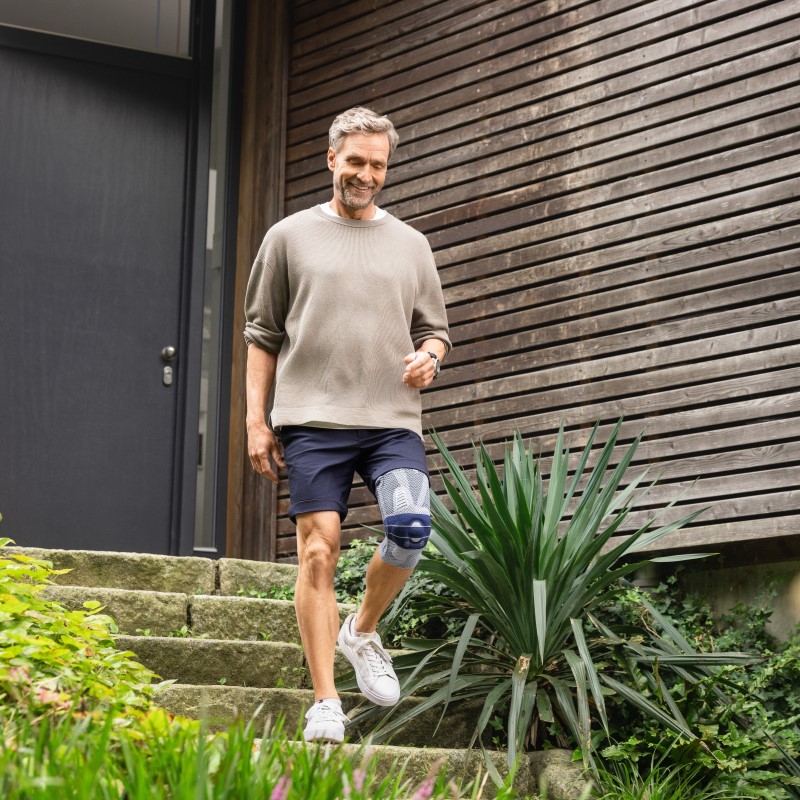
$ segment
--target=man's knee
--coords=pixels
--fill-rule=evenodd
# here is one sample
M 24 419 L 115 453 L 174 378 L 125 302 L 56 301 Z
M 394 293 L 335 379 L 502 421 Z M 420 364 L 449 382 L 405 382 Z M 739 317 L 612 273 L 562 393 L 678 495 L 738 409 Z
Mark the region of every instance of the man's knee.
M 332 577 L 338 561 L 340 549 L 340 528 L 337 512 L 323 513 L 314 512 L 307 514 L 299 515 L 297 520 L 298 550 L 298 562 L 301 567 L 309 570 L 315 575 Z
M 383 519 L 386 536 L 379 546 L 379 552 L 383 561 L 393 566 L 409 569 L 414 569 L 430 536 L 429 483 L 427 476 L 422 471 L 411 469 L 397 469 L 389 472 L 380 477 L 376 483 L 376 493 Z

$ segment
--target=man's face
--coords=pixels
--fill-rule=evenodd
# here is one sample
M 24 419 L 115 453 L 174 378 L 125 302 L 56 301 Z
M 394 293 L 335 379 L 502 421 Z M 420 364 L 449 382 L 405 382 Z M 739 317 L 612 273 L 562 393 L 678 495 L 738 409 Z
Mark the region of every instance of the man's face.
M 388 165 L 389 151 L 388 137 L 381 133 L 368 134 L 354 133 L 346 136 L 338 152 L 329 148 L 327 157 L 329 168 L 333 173 L 334 198 L 331 205 L 340 216 L 369 219 L 374 212 L 374 199 L 384 185 Z

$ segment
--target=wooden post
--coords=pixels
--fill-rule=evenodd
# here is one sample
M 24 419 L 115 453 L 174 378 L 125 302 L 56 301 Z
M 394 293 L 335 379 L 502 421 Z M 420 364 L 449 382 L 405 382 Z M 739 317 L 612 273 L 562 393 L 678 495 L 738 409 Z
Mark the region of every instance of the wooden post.
M 255 474 L 250 466 L 246 451 L 245 410 L 245 377 L 246 349 L 242 334 L 244 327 L 243 303 L 251 266 L 266 230 L 283 216 L 284 169 L 288 62 L 288 0 L 275 0 L 265 3 L 260 0 L 246 0 L 245 60 L 242 111 L 242 130 L 235 294 L 234 332 L 232 358 L 232 377 L 227 516 L 227 556 L 270 561 L 275 560 L 277 488 L 268 480 Z

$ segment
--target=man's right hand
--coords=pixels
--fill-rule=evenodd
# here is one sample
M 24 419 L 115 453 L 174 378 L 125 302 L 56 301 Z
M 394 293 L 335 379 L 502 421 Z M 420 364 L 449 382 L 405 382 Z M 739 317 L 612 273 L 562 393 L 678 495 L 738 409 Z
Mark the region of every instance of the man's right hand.
M 277 470 L 273 470 L 271 460 L 280 468 L 285 468 L 283 457 L 283 446 L 264 422 L 247 425 L 248 439 L 248 453 L 253 469 L 260 474 L 265 476 L 275 483 L 279 481 Z

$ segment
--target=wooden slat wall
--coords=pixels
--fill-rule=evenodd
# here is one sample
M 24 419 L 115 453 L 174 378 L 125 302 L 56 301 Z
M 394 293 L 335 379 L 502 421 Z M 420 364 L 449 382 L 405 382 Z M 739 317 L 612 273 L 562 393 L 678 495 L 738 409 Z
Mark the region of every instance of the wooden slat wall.
M 425 394 L 426 427 L 435 427 L 466 466 L 471 464 L 470 441 L 481 438 L 497 455 L 517 427 L 547 453 L 562 417 L 577 450 L 595 421 L 603 420 L 600 439 L 624 415 L 623 445 L 645 430 L 638 463 L 654 464 L 663 477 L 648 501 L 656 506 L 687 490 L 675 514 L 709 504 L 713 507 L 693 526 L 672 538 L 671 545 L 712 547 L 731 542 L 785 540 L 800 533 L 800 391 L 800 200 L 800 64 L 800 2 L 743 0 L 539 0 L 396 0 L 392 3 L 311 1 L 293 4 L 287 134 L 286 214 L 330 198 L 330 175 L 324 161 L 329 123 L 338 111 L 359 103 L 391 115 L 402 137 L 380 204 L 426 234 L 434 249 L 447 300 L 455 349 L 436 385 Z M 358 526 L 380 521 L 372 496 L 357 483 L 344 541 L 367 533 Z M 276 557 L 292 560 L 295 544 L 285 485 L 279 493 Z

